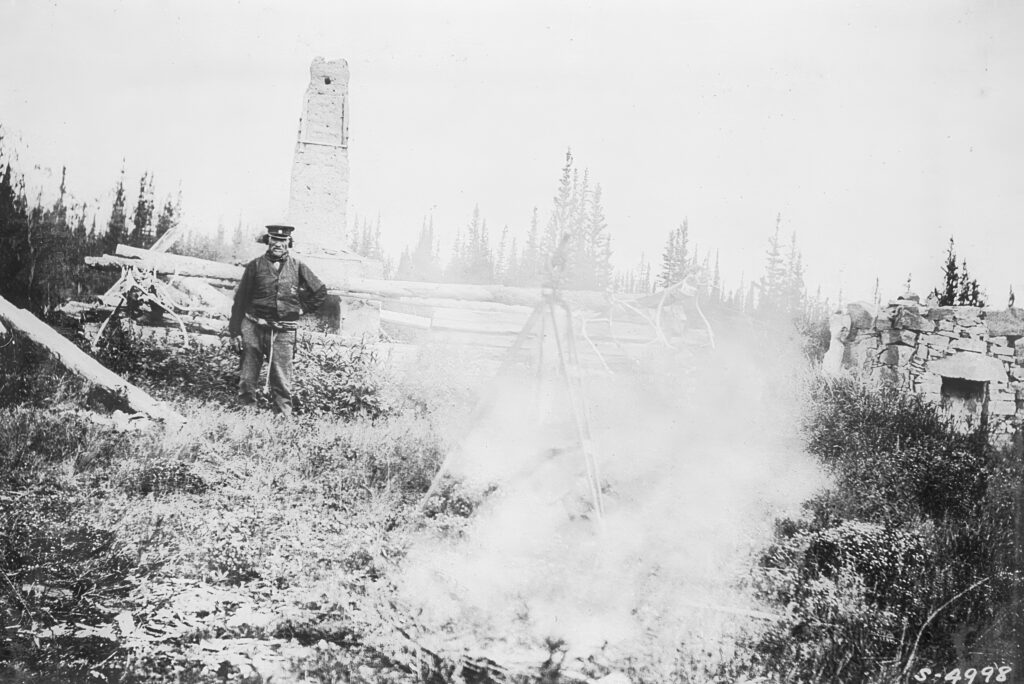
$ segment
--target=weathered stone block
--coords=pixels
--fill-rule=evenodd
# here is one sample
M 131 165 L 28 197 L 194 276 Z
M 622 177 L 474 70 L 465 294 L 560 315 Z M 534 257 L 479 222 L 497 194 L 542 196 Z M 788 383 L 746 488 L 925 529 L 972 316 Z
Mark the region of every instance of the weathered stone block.
M 917 341 L 917 334 L 911 330 L 891 329 L 882 331 L 880 337 L 883 345 L 896 344 L 900 344 L 910 346 L 914 346 Z
M 879 362 L 889 366 L 902 366 L 908 364 L 914 351 L 912 347 L 901 345 L 893 344 L 885 347 L 879 355 Z
M 940 321 L 950 319 L 952 319 L 954 315 L 954 309 L 951 307 L 934 307 L 929 310 L 927 315 L 930 320 L 935 321 Z
M 902 375 L 892 367 L 883 365 L 875 368 L 871 371 L 870 377 L 872 381 L 878 384 L 886 386 L 896 386 L 900 384 Z
M 1011 390 L 1007 390 L 993 393 L 990 393 L 989 398 L 990 401 L 1016 403 L 1016 393 Z
M 869 335 L 859 336 L 847 345 L 845 361 L 851 369 L 865 369 L 869 364 L 869 359 L 872 363 L 877 357 L 876 351 L 879 343 L 878 338 L 873 334 Z
M 1001 336 L 1024 336 L 1024 309 L 1015 308 L 1011 309 L 988 309 L 984 311 L 984 319 L 990 335 Z
M 981 340 L 966 338 L 961 338 L 956 340 L 952 340 L 950 344 L 950 348 L 962 351 L 968 351 L 983 354 L 987 351 L 987 344 Z
M 989 343 L 993 345 L 1004 346 L 1008 346 L 1012 348 L 1012 344 L 1008 343 L 1008 338 L 1005 336 L 990 336 L 988 339 Z
M 929 371 L 948 378 L 957 378 L 974 381 L 987 382 L 1005 382 L 1007 378 L 1004 366 L 1001 362 L 994 358 L 977 353 L 962 351 L 945 358 L 929 361 L 928 366 Z
M 884 312 L 874 319 L 873 328 L 879 331 L 890 329 L 892 326 L 892 320 L 888 313 Z
M 931 332 L 935 330 L 935 323 L 922 316 L 915 308 L 903 307 L 898 310 L 893 327 L 921 332 Z
M 1024 382 L 1024 367 L 1014 364 L 1010 369 L 1010 376 L 1013 380 L 1020 381 Z
M 941 394 L 942 376 L 935 373 L 927 372 L 922 372 L 916 379 L 916 386 L 919 392 L 926 394 Z
M 951 338 L 938 334 L 926 334 L 921 336 L 921 342 L 927 345 L 933 349 L 942 350 L 948 347 Z
M 990 415 L 1004 416 L 1008 415 L 1012 415 L 1016 413 L 1016 401 L 996 401 L 990 400 L 988 403 L 988 411 Z
M 989 353 L 994 355 L 1010 357 L 1014 356 L 1015 350 L 1011 347 L 1001 345 L 991 344 L 991 340 L 989 343 Z
M 847 312 L 850 317 L 851 323 L 851 330 L 867 330 L 873 327 L 875 316 L 874 307 L 865 302 L 852 302 L 847 305 Z
M 938 321 L 937 330 L 945 332 L 952 332 L 956 330 L 956 326 L 955 322 L 951 319 L 943 319 Z

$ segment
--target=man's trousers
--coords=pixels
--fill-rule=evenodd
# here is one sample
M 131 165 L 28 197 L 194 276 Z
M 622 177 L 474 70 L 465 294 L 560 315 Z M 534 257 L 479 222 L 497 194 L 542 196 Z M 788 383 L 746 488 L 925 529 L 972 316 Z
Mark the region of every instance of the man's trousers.
M 295 330 L 276 330 L 269 326 L 262 326 L 245 317 L 241 325 L 243 351 L 239 385 L 239 398 L 245 403 L 255 403 L 259 390 L 259 380 L 264 358 L 270 358 L 269 383 L 272 403 L 275 410 L 283 415 L 290 415 L 292 411 L 293 354 L 296 334 Z

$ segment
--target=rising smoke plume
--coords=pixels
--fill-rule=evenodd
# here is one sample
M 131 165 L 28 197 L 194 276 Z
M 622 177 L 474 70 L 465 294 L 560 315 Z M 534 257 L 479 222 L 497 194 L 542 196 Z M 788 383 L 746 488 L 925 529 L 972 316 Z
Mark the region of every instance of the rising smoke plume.
M 735 631 L 749 626 L 760 609 L 741 586 L 758 547 L 768 541 L 775 516 L 792 513 L 822 482 L 822 476 L 800 448 L 798 382 L 805 364 L 792 342 L 748 331 L 720 337 L 716 351 L 654 350 L 636 373 L 590 374 L 585 383 L 603 489 L 604 517 L 597 517 L 564 385 L 555 372 L 544 373 L 542 383 L 534 370 L 495 381 L 493 406 L 475 424 L 448 465 L 450 474 L 473 488 L 496 486 L 476 512 L 465 535 L 456 540 L 426 537 L 407 556 L 399 588 L 435 632 L 472 633 L 476 642 L 507 649 L 528 648 L 548 640 L 564 642 L 572 653 L 588 654 L 604 647 L 624 652 L 673 653 L 682 644 L 721 649 Z

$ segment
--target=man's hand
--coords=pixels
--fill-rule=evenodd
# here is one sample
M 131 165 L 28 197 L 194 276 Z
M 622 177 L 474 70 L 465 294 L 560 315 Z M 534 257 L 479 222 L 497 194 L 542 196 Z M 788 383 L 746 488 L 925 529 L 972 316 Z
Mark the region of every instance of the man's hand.
M 242 337 L 238 335 L 231 337 L 231 345 L 234 350 L 240 354 L 243 350 L 243 344 Z

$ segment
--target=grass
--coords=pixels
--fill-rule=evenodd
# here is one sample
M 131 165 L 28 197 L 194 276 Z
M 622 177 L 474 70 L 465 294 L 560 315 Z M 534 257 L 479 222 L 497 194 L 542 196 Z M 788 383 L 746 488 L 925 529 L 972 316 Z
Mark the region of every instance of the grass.
M 89 393 L 44 358 L 6 351 L 9 371 L 0 374 L 0 605 L 5 637 L 0 646 L 0 677 L 24 681 L 334 682 L 569 681 L 565 643 L 516 633 L 508 638 L 537 656 L 532 670 L 511 673 L 472 649 L 489 645 L 478 626 L 501 622 L 516 606 L 447 623 L 409 604 L 397 584 L 417 554 L 465 541 L 514 487 L 481 493 L 449 479 L 421 511 L 418 506 L 477 393 L 462 364 L 447 359 L 407 380 L 385 373 L 369 348 L 319 364 L 307 355 L 306 387 L 334 387 L 326 402 L 287 421 L 231 405 L 231 356 L 221 347 L 195 354 L 144 345 L 115 347 L 123 373 L 172 402 L 188 418 L 184 426 L 123 433 L 89 419 Z M 777 619 L 744 631 L 732 645 L 712 636 L 723 615 L 703 613 L 696 627 L 709 638 L 669 642 L 652 631 L 630 650 L 601 649 L 573 667 L 592 680 L 619 670 L 636 682 L 737 681 L 759 675 L 772 682 L 898 681 L 904 667 L 934 665 L 972 654 L 992 655 L 1012 637 L 1012 592 L 1021 586 L 1012 569 L 1014 498 L 1021 481 L 1019 455 L 990 451 L 982 434 L 957 435 L 920 399 L 851 382 L 811 383 L 803 428 L 808 449 L 832 476 L 833 486 L 805 502 L 802 515 L 778 521 L 770 544 L 749 561 L 749 588 Z M 776 440 L 789 386 L 772 378 L 752 386 L 753 370 L 705 366 L 678 378 L 659 371 L 639 378 L 647 390 L 635 407 L 617 382 L 593 383 L 596 410 L 657 433 L 650 411 L 687 416 L 694 423 L 678 433 L 620 435 L 623 458 L 608 464 L 608 504 L 617 507 L 648 499 L 654 478 L 671 482 L 692 501 L 705 501 L 692 479 L 710 478 L 723 490 L 705 500 L 724 511 L 756 498 L 762 485 L 727 465 L 777 479 L 741 434 Z M 642 601 L 637 566 L 655 573 L 689 568 L 689 550 L 662 570 L 639 546 L 619 589 L 637 591 L 630 619 L 654 629 L 682 584 L 671 581 Z M 673 494 L 654 521 L 622 534 L 626 550 L 638 535 L 667 540 L 716 511 L 690 509 Z M 583 585 L 590 557 L 577 535 L 552 557 L 536 558 L 539 586 L 578 589 L 547 581 L 562 572 Z M 556 520 L 555 530 L 593 530 L 574 507 Z M 725 435 L 714 428 L 723 403 L 738 420 Z M 687 435 L 704 437 L 710 458 L 676 443 Z M 446 639 L 466 645 L 462 653 L 435 646 Z M 488 572 L 503 572 L 510 559 L 498 558 Z M 491 444 L 496 460 L 516 455 Z M 737 444 L 753 456 L 733 461 Z
M 437 467 L 444 445 L 426 418 L 410 415 L 342 422 L 308 417 L 288 422 L 266 421 L 265 416 L 206 404 L 186 405 L 189 421 L 181 430 L 158 430 L 138 434 L 118 433 L 70 413 L 29 408 L 0 408 L 0 437 L 5 485 L 0 514 L 5 539 L 1 566 L 7 581 L 3 594 L 6 624 L 20 624 L 2 659 L 40 677 L 86 677 L 92 668 L 108 675 L 144 677 L 174 671 L 191 672 L 201 679 L 205 670 L 186 656 L 187 646 L 208 638 L 243 633 L 268 638 L 292 639 L 304 644 L 352 642 L 361 627 L 353 616 L 352 601 L 386 592 L 386 572 L 401 556 L 412 510 Z M 160 592 L 180 596 L 182 586 L 209 593 L 221 587 L 236 593 L 232 599 L 203 606 L 182 618 L 189 627 L 173 639 L 176 649 L 167 652 L 160 640 L 132 639 L 114 628 L 114 641 L 75 635 L 83 623 L 109 636 L 113 617 L 127 612 L 137 623 L 160 612 Z M 237 616 L 242 606 L 249 612 L 271 610 L 273 621 L 253 627 Z M 376 671 L 396 666 L 369 649 L 361 665 Z M 439 511 L 419 525 L 457 525 L 458 517 Z M 38 640 L 47 629 L 63 636 L 54 640 Z M 96 661 L 117 652 L 100 667 Z

